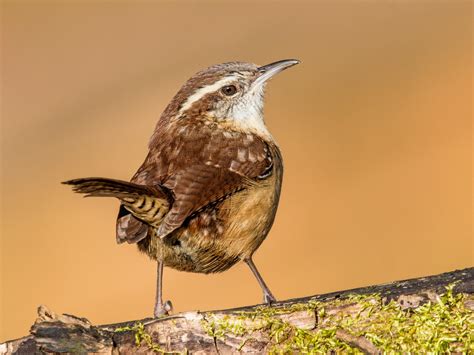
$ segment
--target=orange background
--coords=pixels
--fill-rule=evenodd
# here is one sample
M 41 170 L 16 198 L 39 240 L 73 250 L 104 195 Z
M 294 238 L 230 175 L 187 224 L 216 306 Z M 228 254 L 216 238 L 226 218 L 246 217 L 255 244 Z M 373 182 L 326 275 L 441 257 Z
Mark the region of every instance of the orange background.
M 50 2 L 2 1 L 2 122 L 1 305 L 1 340 L 25 335 L 34 320 L 37 305 L 45 304 L 55 311 L 87 317 L 95 323 L 118 322 L 152 315 L 156 266 L 132 246 L 115 244 L 114 227 L 118 204 L 116 200 L 80 198 L 58 182 L 74 177 L 100 176 L 129 179 L 145 158 L 147 143 L 159 114 L 185 80 L 198 70 L 220 61 L 241 60 L 262 64 L 291 57 L 302 59 L 302 64 L 280 75 L 267 88 L 266 122 L 282 148 L 286 168 L 282 198 L 274 228 L 256 255 L 256 262 L 274 293 L 280 300 L 442 272 L 473 265 L 471 164 L 472 160 L 472 5 L 469 1 L 353 2 L 245 2 L 241 3 L 201 2 Z M 165 270 L 165 297 L 173 300 L 176 311 L 232 307 L 260 302 L 261 292 L 247 267 L 240 265 L 225 273 L 208 276 Z

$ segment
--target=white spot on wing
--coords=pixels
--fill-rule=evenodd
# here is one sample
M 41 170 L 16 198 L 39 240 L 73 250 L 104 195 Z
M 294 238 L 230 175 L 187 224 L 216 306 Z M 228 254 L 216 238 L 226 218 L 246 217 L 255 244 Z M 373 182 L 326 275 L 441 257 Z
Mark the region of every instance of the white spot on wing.
M 239 163 L 236 161 L 232 161 L 230 166 L 230 170 L 235 172 L 238 171 L 239 166 L 240 168 L 240 163 Z
M 243 148 L 238 148 L 237 158 L 239 160 L 237 161 L 244 162 L 246 161 L 246 150 Z
M 255 163 L 257 161 L 257 157 L 250 151 L 249 152 L 248 159 L 250 162 Z
M 234 134 L 233 136 L 232 132 L 226 131 L 223 132 L 224 137 L 228 139 L 233 138 Z

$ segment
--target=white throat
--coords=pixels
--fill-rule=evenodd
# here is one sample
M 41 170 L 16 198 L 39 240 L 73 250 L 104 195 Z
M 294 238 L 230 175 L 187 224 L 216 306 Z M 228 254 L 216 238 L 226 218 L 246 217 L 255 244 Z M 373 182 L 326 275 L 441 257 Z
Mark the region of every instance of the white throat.
M 251 90 L 242 97 L 237 104 L 233 105 L 230 113 L 230 117 L 238 128 L 246 132 L 252 132 L 258 135 L 271 139 L 272 137 L 265 124 L 264 119 L 264 85 L 259 85 L 259 86 Z

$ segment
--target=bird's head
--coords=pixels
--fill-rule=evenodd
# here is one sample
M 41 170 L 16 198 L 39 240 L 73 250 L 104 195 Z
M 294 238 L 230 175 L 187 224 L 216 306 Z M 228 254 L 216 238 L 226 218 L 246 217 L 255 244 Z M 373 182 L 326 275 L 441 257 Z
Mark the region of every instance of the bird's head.
M 166 110 L 164 114 L 177 120 L 208 120 L 223 123 L 238 129 L 262 134 L 268 132 L 265 126 L 263 118 L 264 91 L 267 81 L 276 74 L 300 62 L 294 59 L 288 59 L 261 66 L 250 63 L 238 62 L 231 62 L 212 66 L 197 73 L 186 82 L 176 95 Z

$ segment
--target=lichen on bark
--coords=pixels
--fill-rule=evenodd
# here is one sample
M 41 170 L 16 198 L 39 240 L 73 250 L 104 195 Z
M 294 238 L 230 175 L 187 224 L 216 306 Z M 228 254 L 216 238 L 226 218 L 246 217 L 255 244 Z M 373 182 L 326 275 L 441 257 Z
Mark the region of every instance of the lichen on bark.
M 467 305 L 473 301 L 473 295 L 453 294 L 454 285 L 450 285 L 443 294 L 425 303 L 406 306 L 406 296 L 402 304 L 394 300 L 386 301 L 380 294 L 360 295 L 351 295 L 344 299 L 339 299 L 329 302 L 311 301 L 280 308 L 260 307 L 252 311 L 243 311 L 238 315 L 219 315 L 208 314 L 202 322 L 204 328 L 210 336 L 223 341 L 229 336 L 243 337 L 245 343 L 255 338 L 267 340 L 269 352 L 277 353 L 296 352 L 320 352 L 325 353 L 333 351 L 354 353 L 367 352 L 455 352 L 468 353 L 474 351 L 473 335 L 474 331 L 473 312 Z M 304 311 L 316 318 L 312 327 L 310 321 L 300 327 L 287 320 L 285 316 Z
M 101 326 L 92 325 L 87 319 L 64 314 L 56 314 L 45 307 L 39 307 L 38 317 L 28 336 L 0 344 L 0 353 L 37 353 L 90 352 L 111 354 L 126 353 L 146 354 L 151 353 L 175 354 L 200 353 L 324 353 L 332 352 L 355 353 L 474 353 L 474 267 L 433 276 L 279 302 L 271 306 L 250 306 L 238 309 L 204 312 L 188 312 L 156 319 L 151 318 Z

